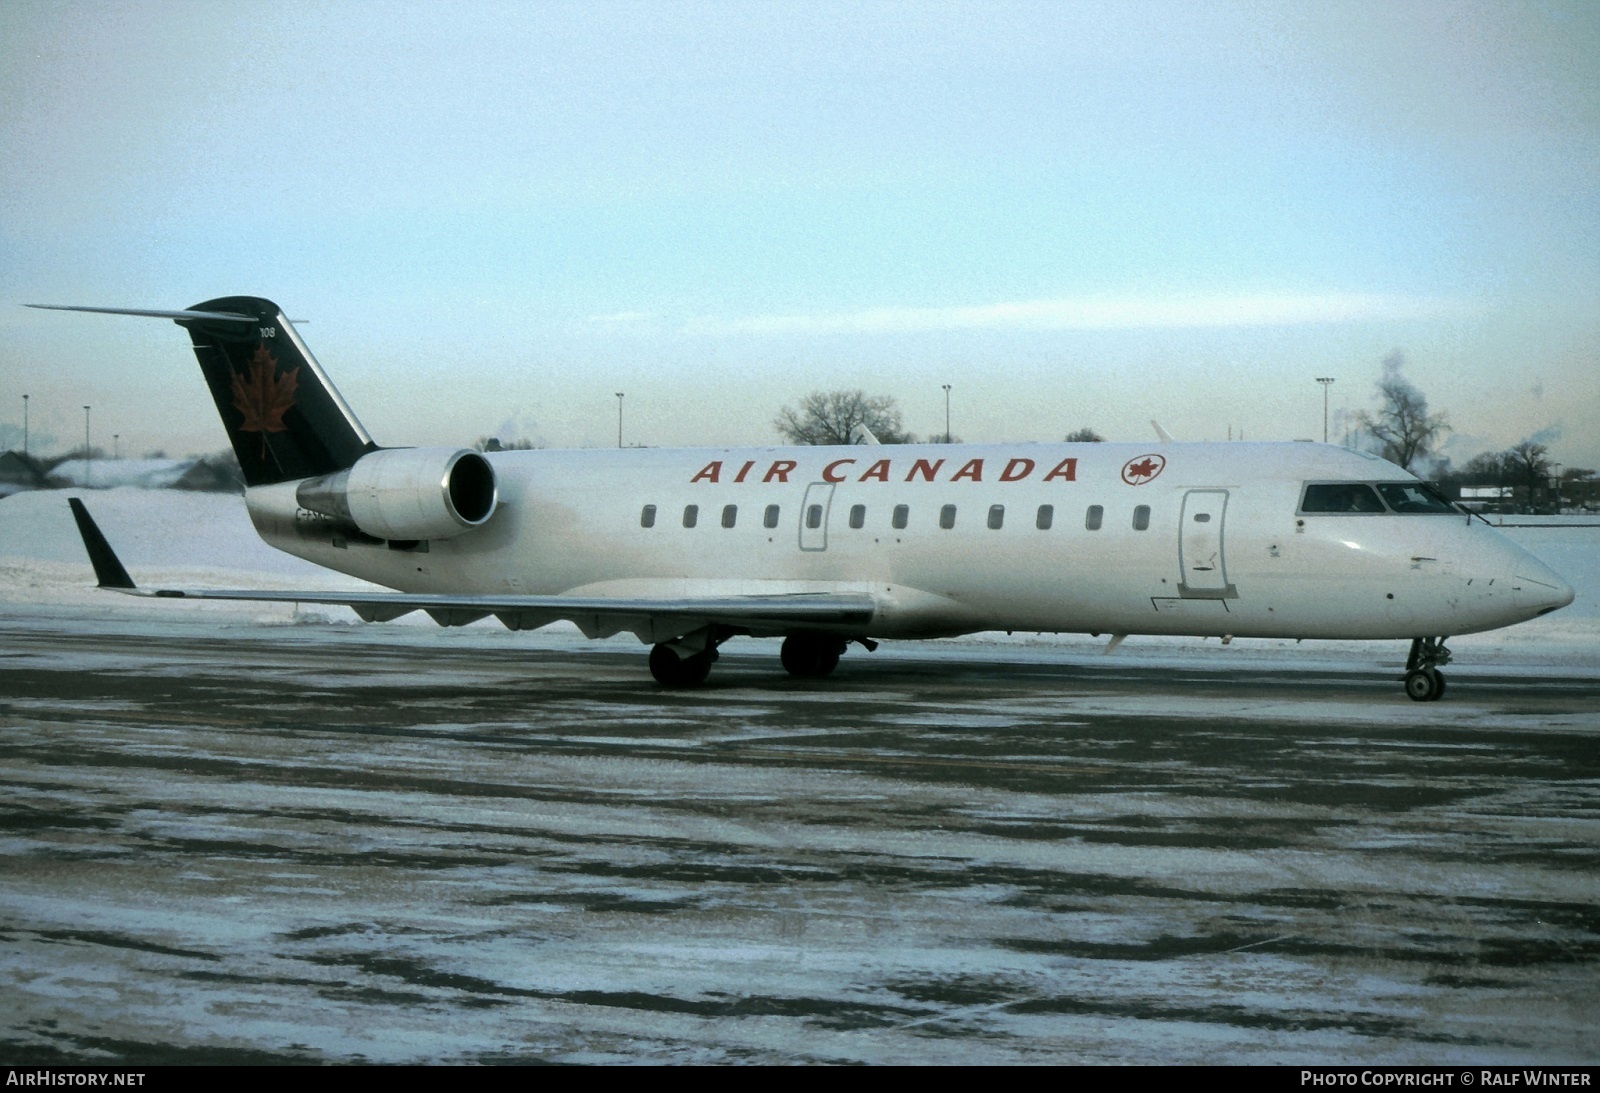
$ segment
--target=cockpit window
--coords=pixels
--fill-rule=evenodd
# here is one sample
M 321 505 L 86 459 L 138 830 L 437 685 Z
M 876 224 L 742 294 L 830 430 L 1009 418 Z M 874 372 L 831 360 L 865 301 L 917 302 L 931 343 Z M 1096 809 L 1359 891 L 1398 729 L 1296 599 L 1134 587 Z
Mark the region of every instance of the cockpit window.
M 1391 509 L 1400 514 L 1426 514 L 1453 513 L 1457 511 L 1447 500 L 1424 484 L 1413 482 L 1377 483 L 1377 489 Z
M 1338 483 L 1310 484 L 1306 486 L 1301 508 L 1304 513 L 1382 513 L 1387 511 L 1370 484 L 1342 482 Z
M 1305 486 L 1300 511 L 1307 514 L 1449 514 L 1459 512 L 1448 500 L 1431 487 L 1421 482 L 1398 482 L 1360 483 L 1356 482 L 1310 483 Z

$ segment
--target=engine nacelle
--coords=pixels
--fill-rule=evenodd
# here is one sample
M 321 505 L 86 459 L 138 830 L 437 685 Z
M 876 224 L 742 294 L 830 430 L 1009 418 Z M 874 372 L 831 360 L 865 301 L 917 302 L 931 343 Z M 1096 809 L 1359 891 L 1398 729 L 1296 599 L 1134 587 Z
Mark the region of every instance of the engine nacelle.
M 465 449 L 419 448 L 411 449 L 384 449 L 365 455 L 347 470 L 304 481 L 295 492 L 299 506 L 349 524 L 364 533 L 380 539 L 406 541 L 449 538 L 484 524 L 494 512 L 499 495 L 493 468 L 481 454 Z

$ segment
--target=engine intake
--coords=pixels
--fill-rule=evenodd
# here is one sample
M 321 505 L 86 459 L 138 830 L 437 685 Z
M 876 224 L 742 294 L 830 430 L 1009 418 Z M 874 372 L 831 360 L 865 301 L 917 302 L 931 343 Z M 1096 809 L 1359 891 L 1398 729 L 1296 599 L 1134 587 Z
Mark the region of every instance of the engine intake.
M 419 448 L 415 449 L 384 449 L 365 455 L 346 470 L 304 481 L 296 490 L 296 501 L 301 507 L 350 524 L 363 533 L 380 539 L 405 541 L 448 538 L 482 525 L 494 513 L 499 495 L 494 470 L 482 454 L 464 449 Z

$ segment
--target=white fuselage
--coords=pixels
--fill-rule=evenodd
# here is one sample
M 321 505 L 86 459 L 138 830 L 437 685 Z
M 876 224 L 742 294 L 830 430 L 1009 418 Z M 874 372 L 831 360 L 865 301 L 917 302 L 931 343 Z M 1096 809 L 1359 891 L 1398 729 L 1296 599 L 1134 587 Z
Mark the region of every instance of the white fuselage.
M 407 592 L 496 595 L 679 596 L 845 591 L 870 593 L 878 607 L 861 636 L 910 637 L 1001 630 L 1377 639 L 1459 634 L 1510 625 L 1571 601 L 1572 593 L 1558 575 L 1494 530 L 1459 513 L 1301 512 L 1305 483 L 1415 481 L 1407 472 L 1382 460 L 1325 444 L 1163 443 L 1150 444 L 936 445 L 739 449 L 534 451 L 491 453 L 500 505 L 483 527 L 418 546 L 342 539 L 296 506 L 294 483 L 251 489 L 247 499 L 258 530 L 273 545 L 324 566 Z

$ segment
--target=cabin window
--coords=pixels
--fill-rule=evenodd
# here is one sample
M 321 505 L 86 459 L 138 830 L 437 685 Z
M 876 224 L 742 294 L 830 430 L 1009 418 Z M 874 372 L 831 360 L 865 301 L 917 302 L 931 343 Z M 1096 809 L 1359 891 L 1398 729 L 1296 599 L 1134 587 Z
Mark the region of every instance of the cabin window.
M 859 529 L 863 528 L 865 520 L 865 505 L 861 504 L 856 504 L 851 507 L 849 514 L 849 527 L 853 529 Z
M 908 523 L 909 506 L 904 504 L 895 505 L 892 512 L 891 525 L 893 529 L 902 530 L 906 528 Z
M 1004 517 L 1004 505 L 996 504 L 990 506 L 988 511 L 987 524 L 988 528 L 992 530 L 998 530 L 1002 528 Z
M 947 530 L 954 528 L 956 517 L 956 505 L 943 505 L 940 511 L 939 522 L 940 527 Z
M 1039 506 L 1036 516 L 1036 528 L 1039 530 L 1048 530 L 1052 527 L 1053 521 L 1053 506 L 1048 504 Z
M 807 528 L 812 529 L 816 529 L 822 526 L 824 508 L 819 504 L 813 504 L 807 508 L 805 520 Z
M 682 519 L 682 526 L 686 528 L 695 528 L 698 517 L 698 505 L 690 504 L 685 506 Z
M 657 508 L 655 504 L 645 504 L 641 512 L 640 523 L 641 528 L 653 528 L 655 524 Z
M 729 504 L 724 506 L 721 517 L 721 524 L 723 528 L 731 529 L 735 527 L 737 518 L 737 505 Z
M 763 522 L 764 527 L 770 529 L 775 528 L 779 525 L 780 506 L 776 504 L 770 504 L 765 507 Z
M 1135 507 L 1133 513 L 1132 528 L 1137 531 L 1143 531 L 1148 529 L 1150 521 L 1150 505 L 1140 505 Z
M 1085 524 L 1086 529 L 1092 531 L 1100 530 L 1103 520 L 1103 507 L 1099 505 L 1090 505 L 1086 511 Z

